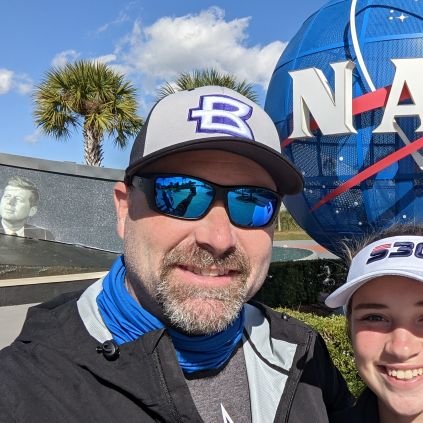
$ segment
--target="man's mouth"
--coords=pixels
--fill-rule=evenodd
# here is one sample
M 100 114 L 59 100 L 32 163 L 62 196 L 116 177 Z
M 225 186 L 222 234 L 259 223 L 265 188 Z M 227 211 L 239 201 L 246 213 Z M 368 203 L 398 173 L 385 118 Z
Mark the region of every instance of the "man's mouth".
M 191 272 L 198 275 L 210 277 L 226 276 L 232 273 L 234 273 L 234 271 L 230 269 L 220 268 L 200 268 L 193 266 L 180 266 L 185 270 Z
M 417 368 L 413 369 L 409 369 L 405 370 L 399 369 L 387 369 L 387 372 L 389 376 L 395 378 L 399 380 L 410 380 L 418 377 L 419 376 L 423 375 L 423 368 Z

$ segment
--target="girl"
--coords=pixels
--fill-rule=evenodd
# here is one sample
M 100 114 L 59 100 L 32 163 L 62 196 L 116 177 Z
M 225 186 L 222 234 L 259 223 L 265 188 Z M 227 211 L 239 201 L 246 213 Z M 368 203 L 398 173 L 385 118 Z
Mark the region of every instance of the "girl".
M 326 304 L 332 308 L 344 307 L 358 371 L 367 387 L 352 409 L 339 413 L 333 422 L 410 423 L 423 422 L 423 228 L 407 226 L 396 226 L 366 241 L 353 256 L 346 282 L 326 299 Z

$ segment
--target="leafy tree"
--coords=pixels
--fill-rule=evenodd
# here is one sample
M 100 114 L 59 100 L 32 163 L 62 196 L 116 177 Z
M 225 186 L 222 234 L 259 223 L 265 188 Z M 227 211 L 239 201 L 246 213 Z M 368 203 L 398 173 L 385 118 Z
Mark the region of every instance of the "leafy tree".
M 139 130 L 144 122 L 137 115 L 136 89 L 129 83 L 125 81 L 123 76 L 103 63 L 81 60 L 47 72 L 41 84 L 36 87 L 34 94 L 34 111 L 35 121 L 45 134 L 53 136 L 57 139 L 68 139 L 73 128 L 82 127 L 84 142 L 84 156 L 86 165 L 101 166 L 103 157 L 103 148 L 102 144 L 105 136 L 113 137 L 116 146 L 123 148 L 127 145 L 129 137 L 134 136 Z
M 187 90 L 200 87 L 213 85 L 222 86 L 233 89 L 256 103 L 258 100 L 258 95 L 255 91 L 252 84 L 248 83 L 245 81 L 237 81 L 236 77 L 231 74 L 221 73 L 211 67 L 210 69 L 198 70 L 198 69 L 191 72 L 185 72 L 180 74 L 174 83 L 166 82 L 163 86 L 159 88 L 157 96 L 157 101 L 169 95 L 178 91 Z

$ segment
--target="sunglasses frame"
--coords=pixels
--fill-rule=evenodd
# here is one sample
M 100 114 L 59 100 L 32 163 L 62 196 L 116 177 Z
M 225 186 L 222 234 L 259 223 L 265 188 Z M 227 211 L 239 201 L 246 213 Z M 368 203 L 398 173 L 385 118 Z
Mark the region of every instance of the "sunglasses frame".
M 131 185 L 145 193 L 149 208 L 160 214 L 182 220 L 200 220 L 206 216 L 216 201 L 221 200 L 224 204 L 227 215 L 230 221 L 234 226 L 246 229 L 259 229 L 271 226 L 274 222 L 281 206 L 282 197 L 279 193 L 271 189 L 252 185 L 220 185 L 202 178 L 190 175 L 175 173 L 145 173 L 147 174 L 133 175 Z M 155 189 L 156 179 L 162 177 L 166 178 L 171 177 L 178 177 L 195 179 L 212 187 L 214 191 L 210 204 L 204 212 L 199 217 L 187 217 L 179 216 L 167 213 L 157 207 L 155 198 L 156 194 Z M 248 188 L 259 189 L 269 192 L 276 196 L 277 202 L 272 217 L 267 224 L 260 226 L 254 226 L 242 225 L 234 222 L 231 216 L 228 203 L 228 193 L 233 190 L 246 189 Z

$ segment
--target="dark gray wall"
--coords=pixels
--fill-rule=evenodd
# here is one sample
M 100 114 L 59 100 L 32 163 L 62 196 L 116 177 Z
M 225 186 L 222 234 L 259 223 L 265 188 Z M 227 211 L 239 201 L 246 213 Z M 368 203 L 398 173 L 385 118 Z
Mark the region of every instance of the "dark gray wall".
M 48 229 L 53 233 L 56 241 L 67 243 L 78 244 L 118 252 L 122 250 L 122 243 L 115 231 L 115 215 L 112 192 L 114 183 L 123 178 L 123 171 L 114 169 L 98 168 L 67 162 L 58 162 L 5 154 L 0 154 L 0 199 L 8 179 L 16 175 L 29 179 L 39 188 L 40 200 L 37 213 L 27 222 Z

